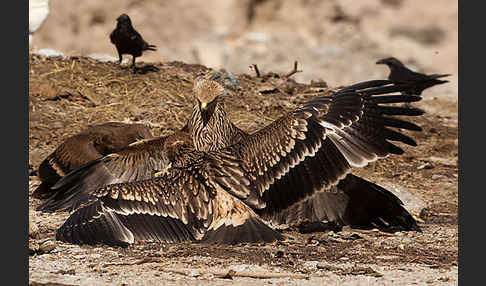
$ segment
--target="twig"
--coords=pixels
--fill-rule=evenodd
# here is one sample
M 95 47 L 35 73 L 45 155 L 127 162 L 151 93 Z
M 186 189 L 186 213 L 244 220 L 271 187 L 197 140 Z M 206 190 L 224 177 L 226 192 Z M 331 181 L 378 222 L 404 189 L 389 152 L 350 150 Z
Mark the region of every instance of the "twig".
M 219 278 L 225 278 L 230 279 L 233 277 L 246 277 L 260 279 L 284 278 L 305 279 L 309 279 L 309 275 L 294 273 L 277 273 L 257 271 L 237 271 L 233 270 L 223 271 L 213 270 L 215 271 L 205 270 L 195 270 L 201 274 L 211 274 Z M 180 268 L 162 268 L 159 270 L 166 272 L 171 272 L 180 274 L 185 275 L 189 275 L 194 272 L 194 269 Z
M 106 263 L 102 265 L 103 267 L 112 266 L 119 266 L 136 265 L 140 265 L 146 263 L 160 263 L 161 261 L 161 260 L 156 258 L 150 257 L 146 257 L 135 261 L 127 262 L 119 262 L 121 263 L 112 262 Z
M 252 64 L 250 67 L 250 69 L 253 69 L 255 71 L 256 75 L 256 77 L 259 77 L 257 78 L 261 77 L 260 71 L 259 70 L 256 64 Z
M 294 66 L 293 70 L 286 74 L 285 77 L 288 78 L 298 72 L 302 72 L 302 70 L 298 70 L 297 68 L 298 66 L 298 62 L 296 61 L 294 62 Z
M 68 68 L 64 68 L 60 69 L 57 69 L 53 71 L 52 71 L 42 74 L 38 77 L 43 78 L 44 78 L 52 74 L 53 74 L 61 72 L 68 70 L 70 69 Z

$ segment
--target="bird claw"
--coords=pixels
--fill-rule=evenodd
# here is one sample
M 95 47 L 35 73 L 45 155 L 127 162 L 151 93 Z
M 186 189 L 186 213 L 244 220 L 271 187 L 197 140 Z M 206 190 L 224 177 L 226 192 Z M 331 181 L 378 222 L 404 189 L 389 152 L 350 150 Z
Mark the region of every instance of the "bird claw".
M 169 169 L 170 169 L 172 165 L 170 162 L 167 166 L 160 171 L 155 173 L 154 175 L 155 177 L 159 177 L 163 175 L 167 175 L 169 173 Z
M 132 146 L 144 143 L 151 140 L 152 139 L 138 139 L 138 138 L 135 140 L 136 141 L 131 143 L 127 146 Z
M 418 222 L 421 223 L 425 223 L 425 221 L 418 217 L 414 215 L 412 215 L 413 219 Z

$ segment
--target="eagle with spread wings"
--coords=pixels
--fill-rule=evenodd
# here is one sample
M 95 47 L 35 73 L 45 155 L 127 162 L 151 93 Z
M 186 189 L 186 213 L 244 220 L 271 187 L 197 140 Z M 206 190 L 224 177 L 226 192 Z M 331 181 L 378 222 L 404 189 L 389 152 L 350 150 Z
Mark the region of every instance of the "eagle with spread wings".
M 421 131 L 420 127 L 398 116 L 422 116 L 423 111 L 416 108 L 399 107 L 392 104 L 419 101 L 422 97 L 397 94 L 414 88 L 413 83 L 399 84 L 386 80 L 366 81 L 340 89 L 330 96 L 315 98 L 299 106 L 255 133 L 247 133 L 236 126 L 229 120 L 224 105 L 226 90 L 218 81 L 204 78 L 196 81 L 194 87 L 195 104 L 188 123 L 184 129 L 168 136 L 136 142 L 119 151 L 92 161 L 66 175 L 51 188 L 55 193 L 39 209 L 45 211 L 67 210 L 74 211 L 57 232 L 57 239 L 79 244 L 103 243 L 117 245 L 127 245 L 137 241 L 150 240 L 172 242 L 191 240 L 220 243 L 267 242 L 282 239 L 282 235 L 268 226 L 263 219 L 280 223 L 297 218 L 333 221 L 337 223 L 363 227 L 397 226 L 404 230 L 420 230 L 419 226 L 397 197 L 387 190 L 350 173 L 353 167 L 360 167 L 391 154 L 402 154 L 403 150 L 394 142 L 415 146 L 416 142 L 399 130 Z

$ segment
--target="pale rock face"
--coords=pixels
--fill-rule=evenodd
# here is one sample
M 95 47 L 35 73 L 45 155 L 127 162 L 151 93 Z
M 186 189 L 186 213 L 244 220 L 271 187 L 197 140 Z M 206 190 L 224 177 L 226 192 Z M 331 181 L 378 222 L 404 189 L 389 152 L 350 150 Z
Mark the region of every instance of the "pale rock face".
M 32 39 L 32 35 L 41 25 L 45 20 L 47 17 L 49 13 L 49 3 L 48 5 L 49 0 L 29 0 L 29 46 L 30 44 Z

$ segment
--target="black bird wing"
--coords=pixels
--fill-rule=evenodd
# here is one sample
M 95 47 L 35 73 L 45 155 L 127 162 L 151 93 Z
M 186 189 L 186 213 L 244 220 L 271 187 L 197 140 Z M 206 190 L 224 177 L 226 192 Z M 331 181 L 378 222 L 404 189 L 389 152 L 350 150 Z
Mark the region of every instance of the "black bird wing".
M 148 139 L 153 137 L 148 127 L 141 124 L 131 124 L 116 122 L 110 122 L 102 124 L 90 126 L 81 132 L 67 139 L 41 163 L 38 170 L 38 174 L 42 184 L 34 191 L 33 195 L 38 198 L 46 198 L 52 195 L 50 187 L 54 185 L 59 179 L 72 170 L 110 153 L 115 152 L 140 139 Z
M 163 176 L 148 180 L 110 185 L 96 190 L 94 198 L 75 211 L 57 232 L 56 239 L 77 244 L 90 244 L 101 243 L 124 246 L 139 241 L 177 242 L 195 240 L 213 243 L 265 242 L 281 239 L 281 235 L 264 224 L 250 208 L 234 196 L 229 194 L 226 190 L 237 190 L 242 196 L 251 194 L 252 185 L 249 180 L 242 176 L 234 176 L 235 170 L 243 174 L 243 170 L 238 165 L 238 161 L 229 156 L 216 156 L 196 152 L 196 156 L 184 160 L 182 166 L 172 168 Z
M 421 231 L 415 220 L 405 208 L 402 201 L 391 192 L 378 185 L 349 173 L 346 177 L 339 181 L 337 185 L 333 186 L 328 190 L 318 191 L 300 202 L 294 204 L 279 212 L 268 213 L 264 214 L 264 218 L 271 221 L 279 223 L 291 224 L 306 219 L 313 222 L 320 221 L 328 221 L 340 226 L 348 225 L 354 228 L 363 228 L 367 229 L 376 228 L 386 231 L 406 231 L 410 230 Z
M 252 176 L 257 188 L 258 194 L 267 206 L 258 212 L 265 216 L 279 212 L 316 192 L 329 191 L 347 175 L 352 167 L 362 167 L 373 161 L 391 154 L 402 154 L 403 150 L 389 141 L 399 141 L 409 145 L 417 145 L 411 138 L 392 129 L 397 128 L 412 130 L 422 130 L 418 125 L 393 117 L 397 115 L 414 116 L 424 114 L 420 109 L 389 106 L 384 104 L 418 101 L 421 97 L 387 94 L 411 88 L 410 86 L 393 84 L 389 81 L 368 81 L 344 88 L 330 97 L 322 97 L 311 100 L 257 132 L 244 139 L 239 143 L 229 147 L 243 162 L 245 168 Z
M 89 199 L 95 190 L 105 185 L 126 182 L 130 182 L 153 178 L 158 172 L 162 171 L 169 166 L 169 159 L 165 151 L 164 146 L 167 140 L 190 140 L 176 132 L 175 134 L 134 143 L 115 153 L 110 154 L 92 161 L 72 171 L 51 187 L 53 195 L 46 200 L 43 204 L 37 208 L 41 211 L 51 212 L 59 210 L 71 210 L 76 208 L 80 204 Z

